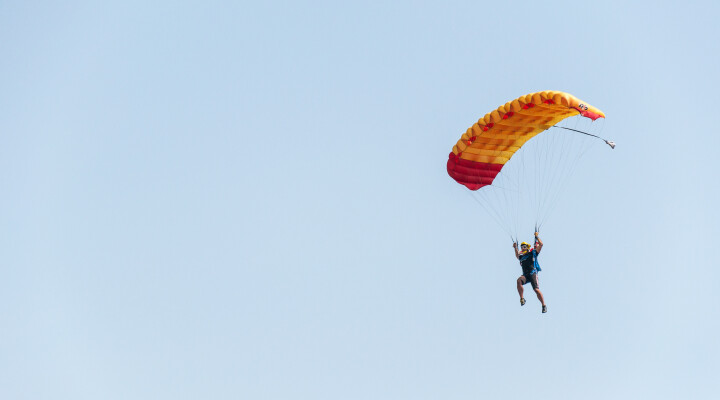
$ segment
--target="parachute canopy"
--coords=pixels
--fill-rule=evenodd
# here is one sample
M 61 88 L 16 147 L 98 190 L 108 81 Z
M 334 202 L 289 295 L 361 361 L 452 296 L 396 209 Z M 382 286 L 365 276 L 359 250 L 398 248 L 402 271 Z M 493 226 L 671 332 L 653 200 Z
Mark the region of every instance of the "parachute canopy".
M 452 150 L 447 163 L 448 174 L 459 183 L 474 191 L 486 185 L 491 185 L 502 168 L 519 149 L 530 139 L 567 118 L 579 115 L 594 120 L 605 117 L 603 112 L 570 94 L 557 91 L 544 91 L 526 95 L 511 101 L 488 113 L 464 133 Z

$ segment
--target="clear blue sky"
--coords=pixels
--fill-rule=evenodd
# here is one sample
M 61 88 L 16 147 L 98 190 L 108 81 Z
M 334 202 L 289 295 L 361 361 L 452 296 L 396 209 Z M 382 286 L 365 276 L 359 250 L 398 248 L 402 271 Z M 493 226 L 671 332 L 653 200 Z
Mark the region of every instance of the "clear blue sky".
M 711 398 L 718 373 L 720 316 L 715 255 L 720 223 L 718 179 L 719 7 L 714 1 L 577 2 L 291 2 L 1 1 L 0 14 L 0 399 L 564 399 Z M 460 134 L 483 114 L 510 99 L 539 90 L 564 90 L 602 109 L 607 115 L 603 134 L 619 143 L 617 149 L 590 151 L 543 231 L 542 284 L 551 312 L 543 315 L 534 297 L 521 309 L 514 284 L 520 270 L 507 237 L 445 171 L 447 155 Z

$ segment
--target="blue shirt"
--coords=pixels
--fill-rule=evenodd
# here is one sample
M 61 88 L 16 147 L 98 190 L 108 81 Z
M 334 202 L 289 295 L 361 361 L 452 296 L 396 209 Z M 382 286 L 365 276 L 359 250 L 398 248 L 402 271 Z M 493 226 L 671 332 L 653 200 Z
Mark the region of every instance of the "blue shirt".
M 538 252 L 533 248 L 532 250 L 519 255 L 519 261 L 521 266 L 523 270 L 523 275 L 531 275 L 541 271 L 541 269 L 537 261 Z

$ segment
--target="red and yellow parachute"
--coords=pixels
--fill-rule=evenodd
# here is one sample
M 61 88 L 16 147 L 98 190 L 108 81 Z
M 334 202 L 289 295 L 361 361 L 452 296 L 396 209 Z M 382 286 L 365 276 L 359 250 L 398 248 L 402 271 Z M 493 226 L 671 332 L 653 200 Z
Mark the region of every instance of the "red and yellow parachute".
M 496 176 L 513 155 L 530 139 L 569 117 L 580 115 L 594 120 L 605 117 L 603 112 L 570 94 L 557 91 L 544 91 L 526 95 L 511 101 L 488 113 L 464 133 L 452 150 L 447 163 L 448 174 L 459 183 L 471 190 L 477 190 L 484 186 L 492 184 Z
M 447 162 L 447 172 L 454 180 L 468 188 L 476 199 L 511 237 L 516 238 L 521 225 L 527 225 L 532 218 L 537 231 L 552 211 L 564 186 L 568 184 L 579 159 L 596 142 L 588 137 L 599 138 L 613 148 L 615 144 L 596 135 L 603 124 L 594 121 L 606 118 L 603 112 L 570 94 L 557 91 L 544 91 L 526 95 L 511 101 L 488 113 L 466 131 L 453 147 Z M 553 127 L 562 128 L 543 133 Z

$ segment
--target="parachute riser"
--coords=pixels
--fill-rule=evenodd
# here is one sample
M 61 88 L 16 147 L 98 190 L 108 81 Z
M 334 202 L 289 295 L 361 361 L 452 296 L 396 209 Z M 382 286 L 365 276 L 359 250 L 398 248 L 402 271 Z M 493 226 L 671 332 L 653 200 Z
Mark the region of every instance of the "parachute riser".
M 552 126 L 550 127 L 564 129 L 576 132 L 589 136 L 597 138 L 602 140 L 612 148 L 610 149 L 614 149 L 616 145 L 615 142 L 611 141 L 608 140 L 596 135 L 590 133 L 575 129 L 561 126 Z

